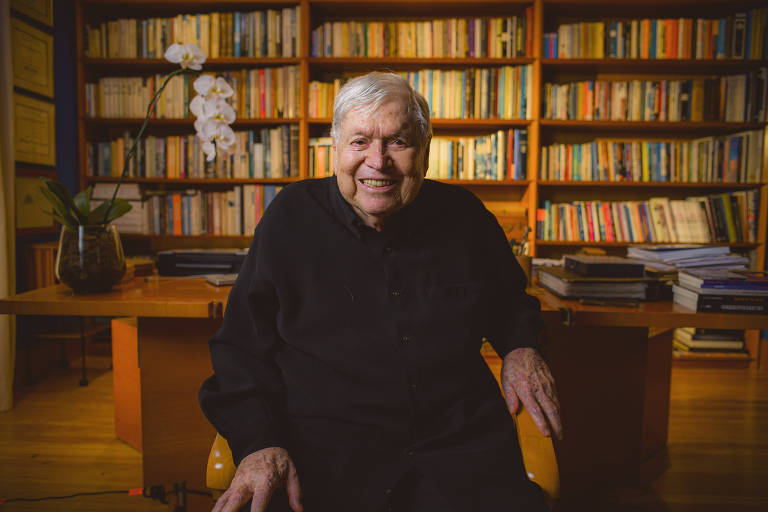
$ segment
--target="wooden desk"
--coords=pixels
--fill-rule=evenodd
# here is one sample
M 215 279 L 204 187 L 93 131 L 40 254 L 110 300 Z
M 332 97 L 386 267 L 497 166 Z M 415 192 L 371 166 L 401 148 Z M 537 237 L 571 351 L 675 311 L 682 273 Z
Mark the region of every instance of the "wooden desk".
M 657 475 L 665 466 L 671 362 L 671 336 L 648 337 L 649 327 L 724 327 L 758 329 L 768 327 L 768 317 L 755 315 L 699 314 L 670 303 L 646 303 L 636 309 L 583 306 L 573 301 L 563 301 L 536 287 L 531 292 L 541 300 L 545 325 L 543 347 L 556 379 L 561 398 L 566 439 L 556 444 L 564 497 L 642 474 Z M 212 287 L 200 279 L 162 278 L 141 282 L 134 288 L 95 295 L 74 295 L 61 285 L 41 289 L 0 300 L 0 313 L 20 314 L 116 316 L 138 316 L 138 326 L 144 485 L 157 485 L 185 481 L 190 488 L 204 489 L 204 468 L 214 431 L 200 411 L 196 395 L 201 382 L 212 372 L 207 341 L 219 326 L 230 287 Z M 190 495 L 190 510 L 210 510 L 210 500 Z M 489 357 L 489 364 L 498 372 L 499 358 Z
M 207 341 L 220 324 L 230 287 L 215 287 L 200 279 L 178 278 L 153 278 L 146 281 L 139 279 L 136 287 L 91 295 L 76 295 L 62 285 L 39 289 L 0 300 L 0 313 L 31 315 L 57 315 L 128 316 L 137 317 L 140 387 L 143 485 L 163 485 L 168 489 L 175 482 L 184 480 L 189 488 L 204 490 L 205 465 L 215 432 L 202 413 L 198 404 L 197 391 L 203 380 L 212 373 Z M 211 510 L 211 498 L 189 495 L 189 511 Z

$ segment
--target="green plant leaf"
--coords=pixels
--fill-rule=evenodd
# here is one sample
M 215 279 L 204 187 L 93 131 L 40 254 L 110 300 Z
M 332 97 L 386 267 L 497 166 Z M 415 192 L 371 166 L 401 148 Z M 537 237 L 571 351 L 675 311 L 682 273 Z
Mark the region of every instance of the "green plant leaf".
M 90 213 L 90 205 L 93 187 L 89 185 L 86 189 L 80 192 L 75 196 L 73 200 L 78 210 L 82 215 L 87 217 Z
M 132 204 L 128 201 L 124 199 L 120 198 L 115 198 L 114 203 L 111 209 L 107 218 L 107 222 L 110 222 L 124 215 L 132 209 Z
M 120 217 L 132 209 L 132 205 L 127 200 L 120 198 L 115 198 L 113 206 L 110 210 L 109 215 L 106 219 L 104 218 L 110 201 L 106 200 L 97 207 L 89 214 L 87 223 L 92 225 L 97 224 L 101 224 L 110 222 Z
M 61 184 L 60 182 L 46 178 L 41 178 L 50 192 L 58 198 L 64 209 L 67 213 L 60 211 L 58 212 L 64 216 L 70 216 L 75 218 L 78 224 L 86 224 L 87 215 L 82 215 L 80 211 L 77 207 L 68 189 Z M 50 196 L 45 197 L 51 201 Z
M 78 220 L 65 205 L 58 196 L 57 196 L 48 189 L 41 187 L 41 192 L 44 196 L 51 204 L 56 214 L 61 220 L 57 219 L 63 224 L 70 226 L 79 224 Z

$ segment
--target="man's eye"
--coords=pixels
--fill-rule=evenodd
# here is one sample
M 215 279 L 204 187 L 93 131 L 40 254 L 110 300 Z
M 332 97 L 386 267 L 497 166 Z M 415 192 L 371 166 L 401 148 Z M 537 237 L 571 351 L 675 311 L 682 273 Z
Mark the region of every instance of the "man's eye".
M 402 139 L 401 139 L 397 138 L 399 139 L 394 139 L 390 141 L 390 144 L 399 147 L 403 147 L 407 145 L 407 143 Z
M 354 146 L 361 146 L 365 144 L 365 140 L 363 139 L 355 139 L 350 143 Z

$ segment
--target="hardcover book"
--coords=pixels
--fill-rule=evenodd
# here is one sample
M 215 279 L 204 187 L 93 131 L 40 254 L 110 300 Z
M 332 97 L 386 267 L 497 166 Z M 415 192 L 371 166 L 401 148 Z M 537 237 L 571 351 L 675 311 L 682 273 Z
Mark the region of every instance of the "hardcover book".
M 645 265 L 624 257 L 601 255 L 566 255 L 564 259 L 565 263 L 565 269 L 574 272 L 583 276 L 604 277 L 643 277 Z
M 718 312 L 748 314 L 759 314 L 763 315 L 768 313 L 768 295 L 759 296 L 741 295 L 717 294 L 703 294 L 683 287 L 678 285 L 673 285 L 673 298 L 674 302 L 683 306 L 698 312 Z
M 542 268 L 539 279 L 540 284 L 559 296 L 567 298 L 609 298 L 646 299 L 649 294 L 650 284 L 658 283 L 651 279 L 643 277 L 593 277 L 583 276 L 560 267 L 547 267 Z

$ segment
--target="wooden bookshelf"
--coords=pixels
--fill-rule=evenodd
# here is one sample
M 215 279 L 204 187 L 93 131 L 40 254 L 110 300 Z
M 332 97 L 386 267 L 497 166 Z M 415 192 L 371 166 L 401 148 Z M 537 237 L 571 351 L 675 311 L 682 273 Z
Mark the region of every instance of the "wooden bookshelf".
M 336 76 L 349 76 L 372 70 L 412 71 L 422 69 L 496 68 L 502 66 L 530 66 L 532 82 L 528 119 L 433 119 L 435 136 L 449 137 L 485 135 L 499 130 L 526 129 L 528 137 L 527 180 L 445 180 L 469 187 L 483 200 L 519 202 L 527 209 L 529 226 L 536 232 L 536 210 L 547 200 L 642 200 L 661 195 L 677 198 L 723 192 L 758 190 L 762 193 L 757 214 L 757 240 L 753 243 L 728 243 L 736 250 L 755 251 L 757 266 L 764 266 L 768 225 L 768 151 L 763 151 L 762 179 L 755 183 L 555 181 L 539 179 L 540 148 L 552 143 L 612 138 L 627 140 L 677 140 L 726 135 L 755 130 L 766 132 L 766 119 L 755 122 L 695 121 L 594 121 L 545 119 L 541 103 L 545 84 L 581 80 L 655 80 L 669 75 L 676 79 L 726 76 L 768 67 L 768 59 L 712 59 L 544 58 L 543 43 L 545 34 L 557 30 L 558 24 L 654 18 L 717 18 L 764 6 L 764 2 L 748 0 L 629 0 L 619 3 L 606 0 L 491 0 L 469 3 L 463 0 L 442 1 L 439 8 L 427 0 L 365 0 L 361 2 L 349 0 L 229 0 L 225 1 L 187 0 L 77 0 L 76 5 L 78 70 L 80 182 L 83 187 L 90 183 L 113 182 L 115 178 L 86 176 L 86 144 L 108 132 L 114 137 L 124 130 L 135 130 L 143 120 L 135 119 L 85 117 L 84 83 L 115 74 L 129 76 L 168 72 L 176 67 L 160 59 L 97 58 L 84 55 L 85 25 L 121 18 L 170 17 L 178 14 L 245 11 L 300 6 L 302 15 L 299 30 L 301 40 L 296 57 L 214 57 L 204 63 L 204 71 L 216 72 L 291 65 L 299 65 L 300 112 L 297 118 L 237 119 L 234 130 L 265 128 L 294 123 L 299 127 L 299 178 L 193 179 L 132 178 L 127 181 L 151 188 L 210 187 L 245 184 L 286 184 L 309 176 L 308 139 L 327 134 L 331 118 L 309 117 L 309 82 Z M 527 8 L 532 17 L 527 26 L 532 34 L 528 52 L 523 56 L 499 58 L 477 57 L 458 58 L 384 57 L 318 57 L 310 55 L 312 30 L 327 21 L 422 21 L 435 19 L 521 16 Z M 551 257 L 589 245 L 620 251 L 631 242 L 550 241 L 531 239 L 532 256 Z M 158 135 L 193 134 L 192 119 L 153 119 L 149 125 L 150 133 Z M 174 236 L 157 235 L 172 244 Z M 764 136 L 764 148 L 768 150 L 768 136 Z

